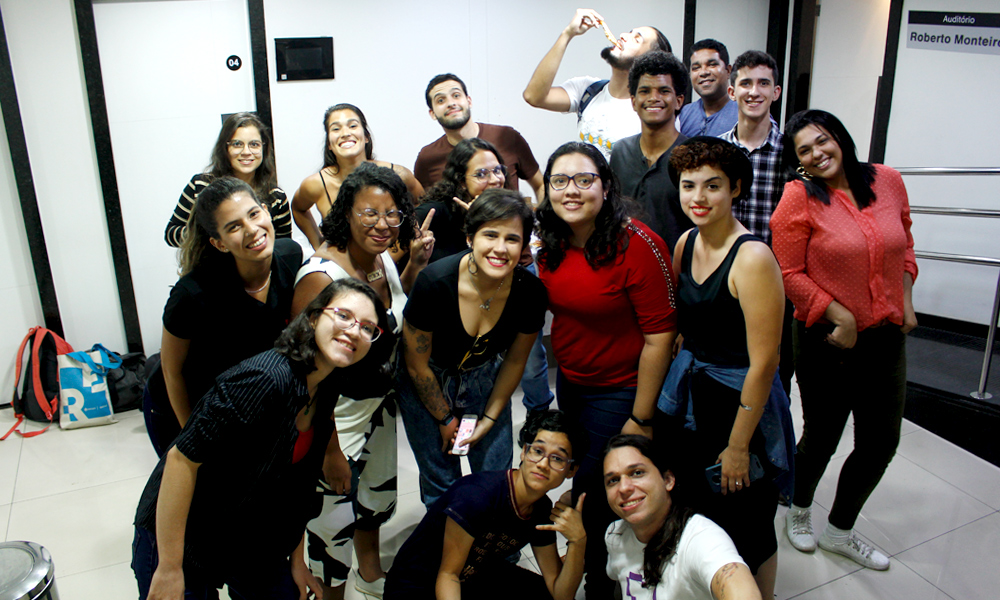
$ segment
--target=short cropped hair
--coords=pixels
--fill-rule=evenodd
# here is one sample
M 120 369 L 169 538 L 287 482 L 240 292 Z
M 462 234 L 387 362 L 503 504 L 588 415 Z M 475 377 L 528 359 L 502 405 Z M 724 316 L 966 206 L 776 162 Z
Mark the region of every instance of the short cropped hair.
M 716 51 L 724 64 L 730 65 L 729 53 L 725 45 L 715 39 L 707 38 L 694 43 L 691 48 L 688 64 L 690 65 L 690 57 L 699 50 L 708 49 Z
M 445 73 L 437 75 L 431 79 L 426 88 L 425 93 L 425 100 L 429 109 L 432 109 L 432 100 L 430 96 L 431 90 L 436 86 L 447 81 L 455 81 L 460 85 L 464 94 L 468 96 L 466 85 L 458 76 L 451 73 Z
M 730 76 L 730 84 L 735 86 L 737 76 L 737 72 L 741 69 L 752 69 L 761 66 L 767 67 L 772 70 L 772 82 L 774 86 L 780 86 L 780 73 L 775 59 L 765 52 L 757 50 L 748 50 L 737 57 L 734 63 Z
M 698 136 L 684 141 L 672 150 L 668 163 L 668 174 L 675 187 L 679 188 L 680 175 L 685 171 L 694 171 L 706 165 L 720 169 L 728 177 L 731 191 L 740 182 L 740 196 L 733 202 L 748 197 L 753 179 L 753 171 L 751 163 L 745 153 L 734 145 L 722 139 L 708 136 Z
M 670 75 L 675 95 L 687 97 L 690 85 L 690 78 L 683 64 L 671 54 L 659 51 L 650 51 L 637 58 L 630 69 L 628 81 L 630 95 L 635 96 L 640 78 L 644 75 Z
M 578 465 L 581 458 L 587 453 L 588 443 L 588 437 L 586 431 L 576 423 L 567 417 L 563 411 L 555 410 L 546 410 L 544 411 L 532 411 L 528 416 L 525 423 L 520 432 L 518 442 L 522 448 L 533 443 L 539 430 L 562 433 L 568 437 L 570 442 L 571 459 L 578 457 L 574 462 Z

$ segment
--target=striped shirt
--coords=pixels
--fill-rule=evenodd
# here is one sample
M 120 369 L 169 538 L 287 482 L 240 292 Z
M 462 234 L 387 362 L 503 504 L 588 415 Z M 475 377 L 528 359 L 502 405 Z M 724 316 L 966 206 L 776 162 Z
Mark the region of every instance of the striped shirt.
M 168 245 L 174 247 L 180 247 L 183 235 L 183 231 L 189 220 L 196 196 L 211 183 L 212 177 L 207 174 L 201 173 L 193 176 L 182 192 L 174 211 L 167 225 L 165 232 L 165 240 Z M 267 207 L 271 216 L 276 238 L 291 238 L 292 232 L 292 220 L 290 210 L 290 206 L 285 193 L 282 189 L 276 187 L 262 200 Z
M 738 124 L 719 137 L 742 149 L 748 156 L 752 164 L 754 176 L 749 196 L 733 207 L 732 211 L 735 217 L 752 233 L 771 246 L 772 236 L 769 226 L 770 218 L 776 207 L 787 179 L 780 171 L 782 148 L 783 150 L 782 135 L 777 124 L 772 120 L 770 130 L 766 139 L 758 148 L 750 150 L 739 141 L 737 134 Z

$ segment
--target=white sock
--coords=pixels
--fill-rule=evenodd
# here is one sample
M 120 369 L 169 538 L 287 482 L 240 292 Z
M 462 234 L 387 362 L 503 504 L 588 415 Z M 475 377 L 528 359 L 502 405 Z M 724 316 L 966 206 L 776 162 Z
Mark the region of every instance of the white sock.
M 795 514 L 799 514 L 810 511 L 812 507 L 802 507 L 798 506 L 793 503 L 789 508 L 788 512 Z
M 843 529 L 837 528 L 831 524 L 828 523 L 824 533 L 828 539 L 836 544 L 845 544 L 850 537 L 852 530 L 848 529 Z

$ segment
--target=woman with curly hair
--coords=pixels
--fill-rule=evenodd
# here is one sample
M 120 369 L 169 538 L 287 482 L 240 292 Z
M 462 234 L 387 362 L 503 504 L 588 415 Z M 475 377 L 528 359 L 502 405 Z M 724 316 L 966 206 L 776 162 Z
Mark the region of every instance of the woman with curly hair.
M 221 376 L 193 411 L 183 431 L 152 472 L 136 510 L 132 563 L 142 599 L 161 600 L 217 597 L 216 589 L 226 585 L 232 598 L 292 600 L 307 597 L 307 587 L 318 596 L 319 586 L 307 570 L 303 557 L 305 524 L 319 509 L 314 480 L 326 447 L 332 403 L 317 394 L 317 388 L 335 372 L 365 358 L 387 324 L 382 303 L 367 285 L 348 279 L 330 283 L 283 332 L 273 348 L 243 361 Z M 253 321 L 237 323 L 237 328 L 253 328 Z
M 274 226 L 276 238 L 291 238 L 291 216 L 285 192 L 277 186 L 274 154 L 269 127 L 254 113 L 240 112 L 229 116 L 225 121 L 213 149 L 211 163 L 205 172 L 193 176 L 181 195 L 165 230 L 165 240 L 169 246 L 180 247 L 183 241 L 184 229 L 191 217 L 196 197 L 216 178 L 226 176 L 236 177 L 251 186 L 255 194 L 267 208 Z
M 315 250 L 322 244 L 321 234 L 309 210 L 315 205 L 323 217 L 329 213 L 344 181 L 361 164 L 370 163 L 391 169 L 401 178 L 414 198 L 420 198 L 425 191 L 409 169 L 397 164 L 374 160 L 373 139 L 366 117 L 357 106 L 345 102 L 327 108 L 323 120 L 326 137 L 324 145 L 323 166 L 318 172 L 306 178 L 293 196 L 291 211 L 297 227 L 303 232 Z
M 662 239 L 641 222 L 630 218 L 616 179 L 602 154 L 593 145 L 571 142 L 560 146 L 549 159 L 545 171 L 546 195 L 537 213 L 538 231 L 543 244 L 538 253 L 538 270 L 549 296 L 549 309 L 554 315 L 550 340 L 559 366 L 556 395 L 559 406 L 589 434 L 590 444 L 573 484 L 573 499 L 589 491 L 583 514 L 588 531 L 601 531 L 615 518 L 602 498 L 601 458 L 605 444 L 616 433 L 631 433 L 651 436 L 654 410 L 671 358 L 671 351 L 677 330 L 670 253 Z M 589 544 L 587 550 L 587 596 L 606 598 L 613 583 L 604 577 L 606 553 L 602 544 Z
M 322 514 L 308 523 L 308 534 L 310 539 L 308 557 L 311 571 L 324 584 L 324 599 L 343 598 L 345 581 L 351 567 L 351 539 L 358 557 L 355 584 L 359 591 L 379 596 L 384 576 L 379 560 L 379 529 L 393 514 L 396 498 L 396 402 L 387 368 L 402 324 L 406 296 L 434 244 L 423 245 L 423 232 L 416 227 L 410 196 L 401 178 L 391 169 L 367 163 L 360 165 L 342 182 L 336 201 L 320 225 L 325 242 L 299 270 L 291 314 L 296 314 L 332 281 L 351 279 L 370 284 L 387 308 L 389 323 L 379 356 L 370 356 L 362 373 L 355 367 L 350 378 L 338 390 L 333 431 L 319 484 L 324 497 Z M 388 250 L 397 243 L 411 250 L 412 259 L 400 276 Z

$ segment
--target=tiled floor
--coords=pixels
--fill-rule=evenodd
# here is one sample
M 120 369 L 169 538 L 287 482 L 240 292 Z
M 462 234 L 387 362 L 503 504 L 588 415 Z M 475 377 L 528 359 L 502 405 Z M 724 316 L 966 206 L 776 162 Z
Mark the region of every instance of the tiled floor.
M 857 526 L 859 533 L 893 558 L 889 572 L 866 571 L 847 559 L 818 550 L 813 555 L 796 552 L 780 534 L 777 598 L 834 599 L 967 600 L 998 597 L 1000 586 L 1000 470 L 925 430 L 905 421 L 902 441 L 895 459 L 863 511 Z M 58 589 L 63 600 L 123 600 L 137 597 L 134 579 L 129 567 L 132 518 L 138 497 L 156 461 L 138 411 L 123 414 L 116 425 L 64 432 L 55 427 L 39 437 L 24 439 L 14 436 L 0 443 L 0 532 L 4 540 L 31 540 L 43 544 L 54 556 Z M 383 530 L 383 562 L 385 566 L 424 512 L 418 496 L 416 466 L 400 426 L 399 473 L 400 496 L 396 515 Z M 818 531 L 824 527 L 839 467 L 851 451 L 850 427 L 816 495 L 813 525 Z M 13 421 L 10 409 L 0 411 L 0 430 L 5 431 Z M 515 423 L 523 421 L 524 411 L 517 396 L 514 400 Z M 801 425 L 797 399 L 792 399 L 798 432 Z M 349 581 L 347 598 L 362 599 Z M 781 528 L 784 509 L 780 507 L 774 526 Z M 528 555 L 521 564 L 535 566 Z

